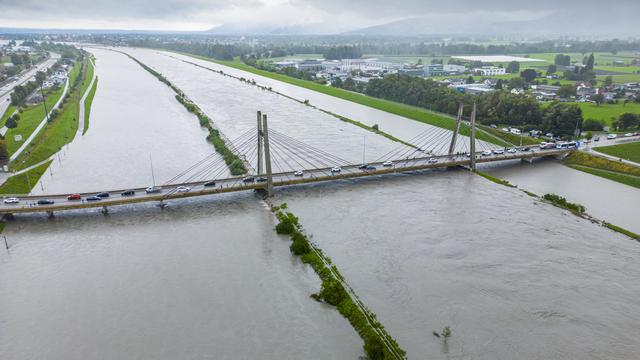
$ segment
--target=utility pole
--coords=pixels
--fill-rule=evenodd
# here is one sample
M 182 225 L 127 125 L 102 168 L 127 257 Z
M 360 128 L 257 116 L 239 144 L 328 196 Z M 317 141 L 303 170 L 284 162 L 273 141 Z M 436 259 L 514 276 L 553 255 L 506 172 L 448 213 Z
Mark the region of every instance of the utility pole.
M 267 120 L 267 114 L 262 114 L 263 118 L 262 129 L 264 140 L 264 148 L 265 164 L 267 183 L 267 196 L 272 198 L 273 194 L 273 181 L 272 174 L 270 153 L 269 142 L 269 134 Z
M 476 104 L 474 101 L 471 117 L 471 127 L 470 150 L 470 164 L 471 170 L 475 172 L 476 170 L 476 152 L 475 148 L 476 142 L 475 128 L 476 114 Z
M 43 89 L 42 82 L 40 84 L 41 95 L 43 99 L 43 105 L 45 112 L 45 114 L 47 122 L 49 122 L 50 121 L 49 114 L 46 104 L 46 100 Z
M 448 154 L 451 155 L 454 153 L 457 139 L 457 136 L 459 132 L 460 127 L 463 114 L 463 109 L 464 105 L 461 101 L 459 108 L 456 122 L 455 129 L 453 133 L 451 142 Z
M 263 135 L 262 116 L 261 111 L 257 111 L 257 129 L 258 135 L 257 140 L 258 138 L 257 149 L 257 175 L 263 174 Z

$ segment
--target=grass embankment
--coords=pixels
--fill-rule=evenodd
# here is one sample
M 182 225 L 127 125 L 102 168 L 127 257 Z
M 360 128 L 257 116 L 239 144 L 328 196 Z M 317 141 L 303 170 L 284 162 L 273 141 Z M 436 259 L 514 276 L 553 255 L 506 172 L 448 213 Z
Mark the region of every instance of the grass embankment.
M 79 101 L 81 97 L 81 83 L 86 75 L 86 59 L 81 63 L 76 63 L 69 74 L 69 90 L 58 109 L 59 111 L 57 116 L 51 119 L 26 149 L 9 166 L 14 170 L 20 170 L 36 164 L 45 160 L 53 155 L 57 152 L 65 145 L 73 140 L 78 129 Z
M 594 150 L 613 156 L 635 162 L 640 163 L 640 141 L 631 143 L 601 147 L 595 148 Z
M 184 55 L 216 63 L 252 73 L 308 89 L 373 108 L 421 122 L 450 130 L 454 130 L 455 126 L 455 119 L 448 115 L 413 106 L 382 99 L 371 97 L 366 95 L 305 80 L 295 78 L 281 74 L 258 69 L 245 64 L 238 60 L 230 61 L 224 61 L 186 53 L 180 53 Z M 492 143 L 496 143 L 496 139 L 481 132 L 477 132 L 477 139 Z M 463 124 L 460 129 L 460 133 L 466 136 L 470 136 L 470 129 L 467 125 Z M 496 145 L 507 146 L 510 144 L 502 143 Z
M 623 234 L 629 237 L 638 241 L 640 241 L 640 235 L 613 224 L 603 221 L 602 225 L 612 230 Z
M 88 96 L 85 98 L 84 105 L 84 123 L 82 135 L 84 135 L 87 131 L 89 126 L 89 122 L 92 102 L 96 92 L 98 83 L 98 78 L 96 78 Z
M 7 143 L 7 149 L 9 154 L 13 154 L 32 133 L 46 116 L 43 104 L 39 104 L 25 108 L 19 113 L 20 118 L 17 123 L 17 127 L 8 130 L 5 136 Z M 45 93 L 46 97 L 45 103 L 48 111 L 52 110 L 54 105 L 59 99 L 64 91 L 64 86 L 60 86 L 57 90 L 49 90 Z M 22 140 L 18 142 L 14 140 L 15 135 L 22 135 Z
M 579 151 L 575 151 L 565 158 L 564 163 L 569 167 L 627 185 L 640 188 L 640 168 L 620 162 L 615 161 L 592 155 Z
M 90 85 L 94 75 L 94 69 L 92 61 L 91 62 L 88 58 L 85 64 L 86 68 L 86 71 L 83 77 L 80 93 L 82 95 L 84 95 L 88 89 L 89 85 Z
M 287 210 L 286 203 L 279 206 L 272 206 L 272 210 L 279 222 L 276 227 L 277 234 L 290 235 L 292 242 L 289 248 L 293 254 L 299 256 L 304 263 L 309 264 L 320 278 L 322 282 L 320 293 L 311 295 L 314 299 L 325 302 L 336 307 L 339 312 L 348 320 L 364 341 L 363 349 L 370 360 L 387 359 L 405 359 L 405 353 L 377 320 L 375 314 L 366 308 L 344 281 L 343 277 L 329 259 L 322 251 L 309 241 L 297 217 Z
M 176 94 L 175 98 L 179 102 L 190 112 L 197 116 L 200 124 L 208 130 L 209 134 L 207 140 L 212 143 L 216 151 L 222 156 L 232 175 L 242 175 L 248 172 L 241 158 L 231 151 L 222 137 L 221 138 L 220 132 L 211 125 L 212 121 L 197 105 L 188 99 L 180 89 L 173 84 L 161 74 L 138 60 L 134 57 L 128 54 L 121 52 L 137 63 L 147 71 L 172 89 Z
M 475 173 L 495 183 L 509 187 L 514 188 L 517 186 L 512 185 L 509 181 L 497 178 L 490 175 L 486 173 L 480 171 L 476 171 Z
M 0 194 L 28 194 L 37 183 L 49 166 L 52 161 L 49 161 L 21 174 L 12 176 L 7 179 L 5 183 L 0 186 Z

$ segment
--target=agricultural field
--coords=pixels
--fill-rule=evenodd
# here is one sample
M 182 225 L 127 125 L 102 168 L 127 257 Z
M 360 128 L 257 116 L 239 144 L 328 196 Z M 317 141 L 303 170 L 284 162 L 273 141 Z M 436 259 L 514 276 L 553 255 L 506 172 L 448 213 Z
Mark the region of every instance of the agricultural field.
M 576 103 L 582 110 L 584 119 L 594 119 L 602 121 L 606 126 L 610 126 L 613 120 L 616 120 L 621 114 L 630 113 L 640 114 L 640 103 L 630 102 L 626 104 L 620 102 L 616 104 L 603 104 L 599 106 L 593 103 Z
M 639 163 L 640 163 L 640 141 L 631 143 L 601 147 L 596 148 L 595 150 L 609 155 Z

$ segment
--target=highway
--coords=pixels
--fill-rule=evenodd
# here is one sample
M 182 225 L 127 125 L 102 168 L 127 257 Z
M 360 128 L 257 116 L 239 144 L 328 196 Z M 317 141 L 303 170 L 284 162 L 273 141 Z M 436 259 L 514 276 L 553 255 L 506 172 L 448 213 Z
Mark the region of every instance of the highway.
M 222 179 L 215 179 L 215 186 L 204 187 L 205 181 L 161 185 L 161 193 L 146 194 L 145 188 L 124 188 L 111 190 L 99 189 L 94 192 L 80 193 L 82 200 L 67 200 L 68 194 L 52 194 L 33 196 L 5 195 L 5 199 L 11 197 L 19 197 L 19 203 L 13 204 L 0 203 L 0 214 L 15 213 L 48 212 L 77 209 L 107 207 L 127 204 L 166 200 L 256 189 L 262 189 L 266 188 L 266 182 L 243 182 L 243 177 L 233 177 Z M 274 187 L 286 186 L 316 182 L 388 174 L 402 172 L 470 165 L 470 157 L 465 154 L 429 156 L 406 159 L 398 159 L 394 161 L 392 166 L 383 166 L 384 161 L 368 164 L 376 168 L 369 170 L 358 169 L 363 164 L 357 164 L 342 166 L 340 173 L 332 173 L 330 168 L 325 168 L 305 170 L 303 176 L 295 176 L 293 171 L 273 174 L 273 183 Z M 476 153 L 476 162 L 481 163 L 510 160 L 538 158 L 548 156 L 563 156 L 574 150 L 568 149 L 536 149 L 526 151 L 519 150 L 514 153 L 483 155 L 479 152 Z M 102 192 L 108 192 L 110 197 L 100 200 L 86 202 L 86 198 Z M 37 201 L 42 199 L 52 200 L 55 204 L 37 205 Z M 191 189 L 187 192 L 176 192 L 177 186 L 185 186 Z M 122 196 L 121 193 L 128 190 L 136 191 L 134 196 Z

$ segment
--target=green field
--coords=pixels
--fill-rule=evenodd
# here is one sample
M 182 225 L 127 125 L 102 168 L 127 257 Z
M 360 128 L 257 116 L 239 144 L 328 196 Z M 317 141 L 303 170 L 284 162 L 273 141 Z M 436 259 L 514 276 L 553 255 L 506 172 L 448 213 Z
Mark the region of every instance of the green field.
M 276 73 L 258 69 L 245 64 L 237 59 L 233 61 L 222 61 L 206 57 L 193 55 L 186 53 L 181 54 L 193 57 L 227 66 L 252 73 L 298 86 L 363 105 L 425 123 L 446 129 L 453 130 L 455 126 L 455 119 L 451 116 L 444 114 L 431 111 L 426 109 L 368 96 L 362 94 L 309 81 L 299 79 Z M 496 139 L 481 132 L 478 135 L 478 139 L 489 142 L 496 143 Z M 461 134 L 466 135 L 470 134 L 469 128 L 463 124 L 460 130 Z M 509 144 L 503 142 L 497 144 L 501 146 L 509 146 Z
M 51 162 L 49 161 L 30 170 L 24 173 L 17 175 L 12 176 L 7 179 L 4 184 L 0 185 L 0 194 L 28 194 L 38 181 L 42 175 L 47 169 Z M 31 185 L 31 188 L 28 186 Z
M 45 117 L 46 115 L 44 108 L 42 104 L 38 104 L 24 109 L 20 114 L 20 118 L 17 128 L 9 129 L 5 135 L 5 137 L 9 154 L 13 154 L 32 133 L 35 129 Z M 50 111 L 63 93 L 65 87 L 61 86 L 60 88 L 48 94 L 45 102 L 48 111 Z M 22 135 L 22 141 L 16 142 L 14 138 L 15 135 Z
M 82 134 L 84 135 L 87 132 L 89 125 L 90 114 L 92 102 L 96 92 L 98 83 L 98 79 L 97 77 L 90 91 L 89 95 L 85 98 L 84 105 L 84 125 Z
M 522 136 L 508 132 L 497 129 L 492 128 L 484 125 L 480 125 L 479 128 L 487 132 L 492 135 L 496 136 L 507 142 L 516 146 L 520 145 L 521 142 L 523 146 L 529 145 L 533 145 L 540 144 L 541 140 L 524 135 Z
M 640 164 L 640 141 L 631 143 L 601 147 L 595 148 L 596 151 L 620 158 L 635 162 Z
M 595 119 L 604 122 L 606 126 L 610 126 L 613 120 L 616 120 L 622 113 L 631 113 L 640 114 L 640 103 L 630 102 L 625 105 L 622 101 L 616 104 L 603 104 L 599 106 L 593 103 L 576 103 L 582 110 L 584 119 Z
M 80 94 L 84 94 L 87 90 L 90 84 L 93 77 L 94 72 L 94 68 L 92 62 L 90 61 L 86 61 L 86 65 L 85 66 L 87 67 L 82 84 Z

